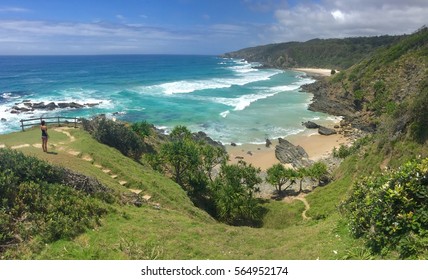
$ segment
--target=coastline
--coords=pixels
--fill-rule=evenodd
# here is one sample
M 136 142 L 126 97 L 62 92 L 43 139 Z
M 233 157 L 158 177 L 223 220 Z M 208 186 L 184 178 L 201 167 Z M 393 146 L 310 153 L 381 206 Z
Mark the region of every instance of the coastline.
M 309 75 L 318 76 L 331 76 L 331 69 L 317 68 L 290 68 L 290 70 L 304 72 Z
M 300 145 L 307 153 L 310 160 L 317 161 L 327 158 L 331 156 L 334 148 L 339 148 L 341 144 L 347 145 L 351 143 L 351 139 L 346 137 L 342 134 L 337 133 L 329 136 L 320 135 L 316 129 L 306 129 L 304 131 L 297 134 L 281 137 L 287 140 L 296 146 Z M 275 157 L 275 148 L 278 143 L 278 139 L 269 139 L 272 143 L 269 148 L 264 144 L 245 144 L 233 146 L 231 144 L 225 145 L 226 150 L 229 155 L 229 163 L 236 164 L 239 160 L 243 160 L 255 167 L 259 167 L 263 171 L 265 171 L 273 165 L 281 162 Z M 315 68 L 290 68 L 290 70 L 302 72 L 314 77 L 326 77 L 331 76 L 331 69 Z M 341 122 L 337 119 L 328 123 L 319 123 L 322 125 L 332 129 Z
M 348 145 L 351 140 L 340 133 L 327 136 L 318 134 L 317 130 L 305 129 L 304 131 L 297 134 L 284 137 L 282 138 L 289 141 L 294 145 L 300 145 L 307 153 L 310 160 L 317 161 L 330 157 L 334 148 L 339 148 L 341 144 Z M 264 144 L 246 144 L 234 146 L 230 145 L 225 145 L 227 153 L 228 153 L 230 158 L 229 163 L 234 164 L 241 160 L 243 160 L 252 165 L 259 168 L 263 171 L 265 171 L 273 165 L 280 162 L 275 155 L 275 148 L 278 143 L 278 139 L 269 139 L 272 143 L 269 148 Z M 333 127 L 334 125 L 329 124 L 328 127 Z

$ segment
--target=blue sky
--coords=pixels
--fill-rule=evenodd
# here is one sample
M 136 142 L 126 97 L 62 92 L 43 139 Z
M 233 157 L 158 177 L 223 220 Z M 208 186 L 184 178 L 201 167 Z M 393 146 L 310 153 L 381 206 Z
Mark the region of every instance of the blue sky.
M 247 47 L 265 44 L 292 41 L 304 41 L 315 38 L 336 38 L 410 33 L 428 23 L 428 0 L 305 0 L 301 1 L 273 0 L 15 0 L 0 0 L 0 55 L 19 54 L 134 54 L 138 53 L 153 54 L 219 54 Z

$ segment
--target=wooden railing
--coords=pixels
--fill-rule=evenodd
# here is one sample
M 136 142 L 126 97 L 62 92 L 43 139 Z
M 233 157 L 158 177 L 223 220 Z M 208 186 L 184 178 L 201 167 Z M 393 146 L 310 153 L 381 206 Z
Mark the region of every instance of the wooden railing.
M 61 127 L 61 124 L 73 124 L 76 129 L 77 125 L 81 123 L 81 119 L 76 117 L 66 117 L 58 116 L 56 117 L 44 117 L 28 119 L 24 119 L 20 120 L 21 124 L 22 131 L 24 131 L 26 127 L 31 126 L 40 125 L 42 120 L 45 120 L 46 125 L 47 124 L 56 124 Z

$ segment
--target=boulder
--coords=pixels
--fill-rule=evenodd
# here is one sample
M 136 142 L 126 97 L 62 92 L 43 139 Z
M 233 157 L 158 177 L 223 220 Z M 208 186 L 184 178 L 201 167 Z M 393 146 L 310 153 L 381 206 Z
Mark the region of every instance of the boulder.
M 311 129 L 316 129 L 320 127 L 321 126 L 311 121 L 308 121 L 301 124 L 304 125 L 306 128 Z
M 208 136 L 205 132 L 201 131 L 192 134 L 193 139 L 196 141 L 201 141 L 209 145 L 223 149 L 225 152 L 225 148 L 221 142 L 213 140 L 212 138 Z
M 336 130 L 328 128 L 321 126 L 318 129 L 318 133 L 322 135 L 326 135 L 326 136 L 338 133 L 336 131 Z
M 268 139 L 266 139 L 266 144 L 265 145 L 268 149 L 272 144 L 272 142 Z
M 48 103 L 45 107 L 45 109 L 50 110 L 54 110 L 59 107 L 53 102 Z
M 285 139 L 279 138 L 279 144 L 275 148 L 275 155 L 278 160 L 282 163 L 287 164 L 291 164 L 294 168 L 306 167 L 312 164 L 312 160 L 309 160 L 308 155 L 304 149 L 300 146 L 296 146 L 291 143 Z

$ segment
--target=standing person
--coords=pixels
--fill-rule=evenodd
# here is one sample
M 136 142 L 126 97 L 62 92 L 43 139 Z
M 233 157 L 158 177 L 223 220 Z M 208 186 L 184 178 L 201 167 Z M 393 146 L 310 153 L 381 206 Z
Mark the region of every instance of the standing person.
M 44 152 L 47 152 L 47 145 L 48 137 L 47 128 L 46 124 L 44 120 L 41 121 L 41 126 L 40 126 L 42 133 L 42 147 Z

